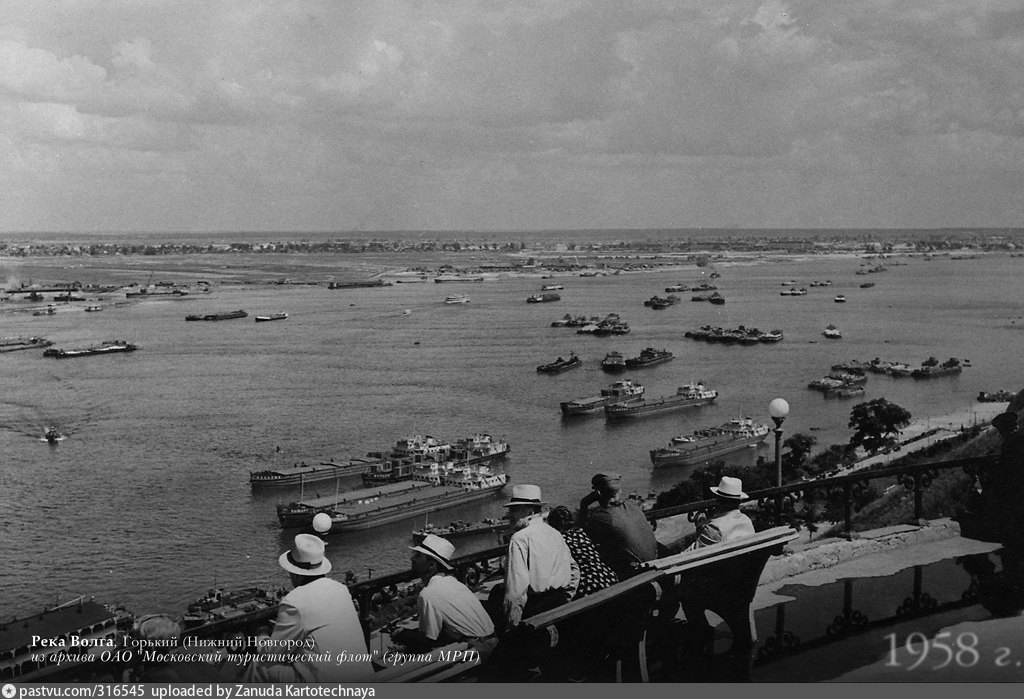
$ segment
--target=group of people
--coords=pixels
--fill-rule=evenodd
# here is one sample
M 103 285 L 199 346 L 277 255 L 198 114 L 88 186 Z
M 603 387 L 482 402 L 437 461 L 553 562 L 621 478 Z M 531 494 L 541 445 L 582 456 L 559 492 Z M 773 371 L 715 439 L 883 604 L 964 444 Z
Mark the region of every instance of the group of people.
M 607 472 L 593 475 L 590 492 L 580 502 L 578 516 L 564 504 L 547 511 L 539 485 L 514 485 L 505 507 L 510 529 L 504 579 L 484 601 L 453 575 L 455 547 L 449 540 L 431 534 L 411 548 L 410 568 L 423 584 L 417 599 L 418 626 L 394 631 L 391 639 L 411 653 L 419 653 L 462 640 L 487 658 L 502 633 L 517 626 L 523 619 L 593 593 L 637 574 L 648 561 L 690 548 L 710 545 L 755 532 L 751 522 L 738 508 L 746 496 L 739 478 L 724 477 L 711 491 L 720 504 L 713 518 L 700 524 L 690 537 L 665 544 L 659 543 L 643 511 L 633 500 L 621 497 L 621 475 Z M 353 599 L 346 585 L 327 576 L 332 566 L 325 554 L 325 542 L 318 536 L 306 533 L 295 536 L 293 548 L 280 555 L 278 565 L 289 573 L 293 588 L 280 602 L 276 620 L 257 651 L 281 660 L 251 662 L 238 678 L 246 682 L 336 682 L 371 680 L 375 671 Z M 167 619 L 137 629 L 142 637 L 170 637 L 181 628 L 171 628 Z M 180 666 L 149 668 L 149 674 L 164 678 L 196 669 Z

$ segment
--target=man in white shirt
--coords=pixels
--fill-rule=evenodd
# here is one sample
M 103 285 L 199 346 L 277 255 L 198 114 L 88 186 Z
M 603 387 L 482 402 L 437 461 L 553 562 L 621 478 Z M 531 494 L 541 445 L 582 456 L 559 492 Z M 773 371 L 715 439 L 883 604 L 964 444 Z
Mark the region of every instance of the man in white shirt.
M 513 530 L 508 549 L 503 606 L 506 628 L 512 628 L 525 618 L 558 606 L 571 600 L 579 581 L 579 570 L 562 535 L 543 520 L 542 509 L 546 503 L 541 500 L 541 490 L 537 485 L 513 485 L 511 500 L 505 504 Z
M 343 584 L 325 576 L 331 569 L 331 562 L 325 558 L 325 544 L 319 537 L 309 534 L 300 534 L 295 537 L 293 549 L 279 556 L 280 567 L 289 572 L 294 589 L 281 600 L 272 633 L 267 641 L 257 649 L 259 653 L 279 655 L 292 654 L 291 662 L 254 663 L 245 670 L 243 682 L 342 682 L 368 678 L 373 672 L 363 631 L 348 588 Z
M 417 601 L 419 624 L 418 629 L 404 629 L 392 635 L 392 639 L 414 653 L 459 641 L 468 641 L 485 657 L 485 649 L 493 648 L 494 630 L 493 622 L 474 593 L 450 573 L 454 570 L 451 560 L 456 548 L 443 538 L 430 534 L 417 546 L 412 547 L 411 568 L 424 584 Z

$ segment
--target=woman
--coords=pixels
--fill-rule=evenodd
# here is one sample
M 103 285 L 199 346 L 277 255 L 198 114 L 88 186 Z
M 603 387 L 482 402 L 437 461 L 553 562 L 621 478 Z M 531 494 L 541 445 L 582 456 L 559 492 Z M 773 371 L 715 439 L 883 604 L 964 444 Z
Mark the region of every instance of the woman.
M 580 569 L 581 578 L 574 599 L 582 597 L 619 582 L 618 576 L 601 560 L 599 553 L 591 540 L 581 527 L 575 525 L 575 516 L 567 506 L 562 505 L 554 508 L 549 512 L 547 519 L 548 524 L 560 532 L 565 540 L 570 552 Z

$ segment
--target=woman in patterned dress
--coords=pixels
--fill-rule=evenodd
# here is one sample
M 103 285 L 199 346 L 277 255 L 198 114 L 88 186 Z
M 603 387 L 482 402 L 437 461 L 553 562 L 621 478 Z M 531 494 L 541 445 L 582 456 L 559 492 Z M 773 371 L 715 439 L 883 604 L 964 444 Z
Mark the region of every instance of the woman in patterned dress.
M 567 506 L 562 505 L 552 509 L 547 516 L 547 523 L 560 532 L 565 540 L 570 552 L 580 569 L 581 578 L 574 599 L 581 598 L 618 582 L 618 577 L 601 559 L 596 547 L 583 529 L 575 524 L 575 516 Z

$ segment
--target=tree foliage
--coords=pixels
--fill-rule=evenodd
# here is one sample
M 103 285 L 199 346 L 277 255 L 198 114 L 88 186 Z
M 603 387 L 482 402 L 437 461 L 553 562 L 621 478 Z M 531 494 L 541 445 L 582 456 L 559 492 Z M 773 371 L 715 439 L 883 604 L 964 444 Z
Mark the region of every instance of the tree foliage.
M 910 423 L 911 414 L 905 409 L 883 398 L 880 398 L 853 406 L 848 426 L 855 430 L 849 442 L 850 446 L 855 448 L 861 445 L 867 452 L 872 453 L 885 446 Z

